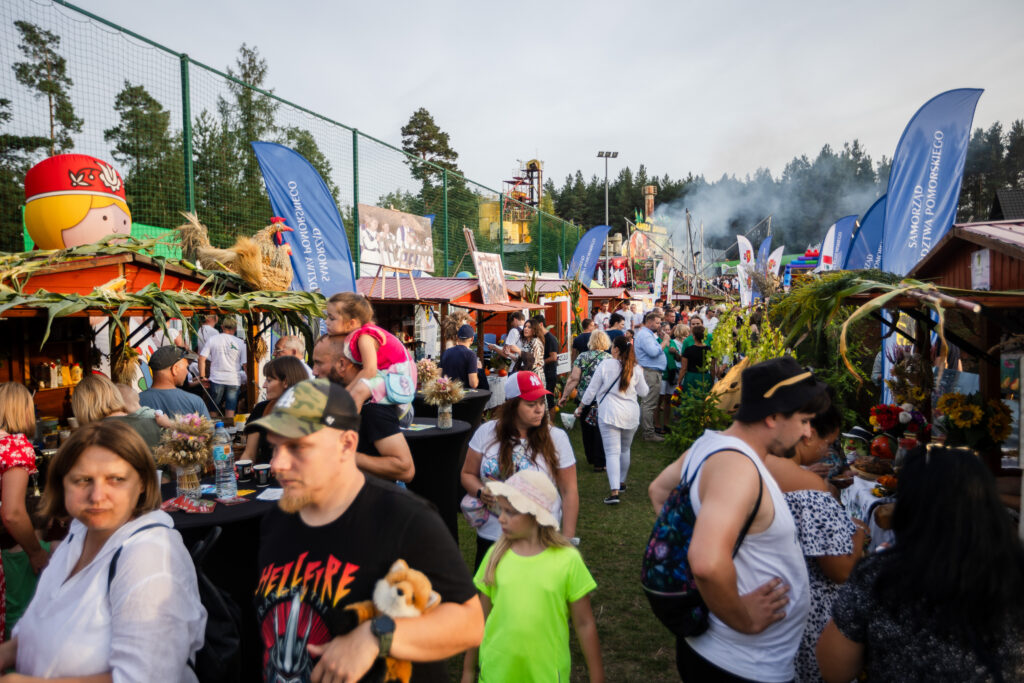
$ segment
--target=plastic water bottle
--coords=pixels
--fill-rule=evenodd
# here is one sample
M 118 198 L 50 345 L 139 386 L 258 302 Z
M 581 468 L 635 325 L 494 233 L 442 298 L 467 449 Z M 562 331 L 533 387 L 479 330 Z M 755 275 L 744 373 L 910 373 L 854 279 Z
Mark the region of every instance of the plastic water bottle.
M 216 472 L 216 498 L 233 498 L 237 496 L 237 486 L 234 469 L 234 461 L 231 448 L 231 439 L 222 422 L 216 422 L 213 440 L 213 455 Z

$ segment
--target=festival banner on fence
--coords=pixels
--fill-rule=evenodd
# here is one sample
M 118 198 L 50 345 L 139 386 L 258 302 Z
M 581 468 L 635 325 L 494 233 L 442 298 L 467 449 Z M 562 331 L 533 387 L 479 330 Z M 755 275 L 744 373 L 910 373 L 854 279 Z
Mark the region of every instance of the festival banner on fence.
M 861 219 L 859 228 L 854 232 L 842 265 L 844 270 L 852 270 L 878 268 L 880 262 L 885 219 L 886 195 L 882 195 L 879 199 L 874 202 Z
M 925 104 L 909 122 L 897 146 L 891 167 L 886 204 L 881 267 L 888 272 L 904 277 L 948 231 L 955 217 L 973 118 L 982 89 L 957 89 L 940 94 Z
M 834 222 L 829 228 L 819 248 L 819 262 L 813 272 L 822 272 L 834 270 L 835 265 L 833 255 L 835 247 L 836 225 Z
M 382 268 L 399 270 L 433 272 L 432 218 L 365 204 L 358 204 L 359 222 L 359 235 L 361 271 L 368 275 Z
M 740 302 L 742 306 L 746 307 L 751 305 L 752 299 L 752 280 L 749 273 L 755 266 L 754 250 L 749 240 L 744 235 L 737 235 L 737 243 L 739 250 L 739 262 L 737 266 L 738 277 L 740 285 Z
M 766 273 L 771 276 L 778 277 L 782 264 L 782 260 L 784 253 L 784 245 L 783 245 L 776 248 L 768 257 L 766 267 Z
M 356 292 L 354 270 L 348 242 L 340 214 L 328 187 L 317 171 L 304 157 L 287 147 L 276 143 L 252 142 L 274 213 L 285 218 L 285 223 L 294 230 L 281 233 L 291 249 L 291 259 L 294 272 L 292 286 L 293 290 L 318 291 L 327 297 L 342 291 Z
M 567 269 L 565 270 L 564 277 L 570 279 L 577 277 L 585 284 L 589 284 L 593 278 L 594 272 L 600 258 L 602 248 L 610 229 L 608 225 L 600 225 L 590 229 L 585 233 L 577 244 Z

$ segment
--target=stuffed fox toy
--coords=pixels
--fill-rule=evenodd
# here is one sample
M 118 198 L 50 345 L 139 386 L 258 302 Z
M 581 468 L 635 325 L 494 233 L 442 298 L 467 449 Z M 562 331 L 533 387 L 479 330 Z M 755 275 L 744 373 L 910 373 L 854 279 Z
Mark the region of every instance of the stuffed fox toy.
M 440 595 L 433 590 L 429 579 L 422 572 L 409 568 L 404 560 L 399 559 L 394 562 L 387 575 L 376 583 L 372 601 L 364 601 L 348 605 L 346 609 L 356 611 L 359 624 L 371 620 L 382 613 L 394 618 L 415 617 L 428 612 L 440 603 Z M 412 662 L 386 657 L 386 682 L 398 681 L 409 683 L 412 671 Z

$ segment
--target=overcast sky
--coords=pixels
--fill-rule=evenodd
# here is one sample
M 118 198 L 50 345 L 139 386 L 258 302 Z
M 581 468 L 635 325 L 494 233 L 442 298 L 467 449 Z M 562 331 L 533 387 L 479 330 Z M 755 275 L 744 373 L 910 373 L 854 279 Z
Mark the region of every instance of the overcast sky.
M 269 64 L 268 83 L 279 95 L 397 145 L 401 127 L 416 108 L 426 107 L 451 138 L 466 176 L 495 188 L 518 167 L 517 159 L 541 158 L 547 175 L 560 186 L 567 172 L 604 173 L 596 151 L 606 149 L 620 152 L 609 172 L 645 163 L 650 171 L 680 178 L 691 172 L 714 179 L 726 172 L 742 176 L 764 166 L 777 175 L 795 154 L 815 155 L 821 146 L 859 138 L 874 159 L 891 155 L 905 124 L 922 103 L 942 91 L 959 87 L 984 87 L 974 126 L 1024 118 L 1024 1 L 1012 0 L 898 2 L 869 0 L 854 2 L 626 2 L 557 0 L 508 2 L 372 2 L 196 0 L 127 3 L 122 0 L 76 0 L 80 6 L 217 68 L 232 64 L 240 43 L 256 45 Z

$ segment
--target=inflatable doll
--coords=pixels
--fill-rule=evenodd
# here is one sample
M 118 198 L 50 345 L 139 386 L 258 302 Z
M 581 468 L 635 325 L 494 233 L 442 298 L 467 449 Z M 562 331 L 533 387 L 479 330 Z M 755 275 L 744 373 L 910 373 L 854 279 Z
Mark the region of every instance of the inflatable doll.
M 39 249 L 57 249 L 74 247 L 95 242 L 110 234 L 130 235 L 131 221 L 122 178 L 112 166 L 91 156 L 79 154 L 66 154 L 51 157 L 39 162 L 27 172 L 25 180 L 25 224 L 31 238 Z

